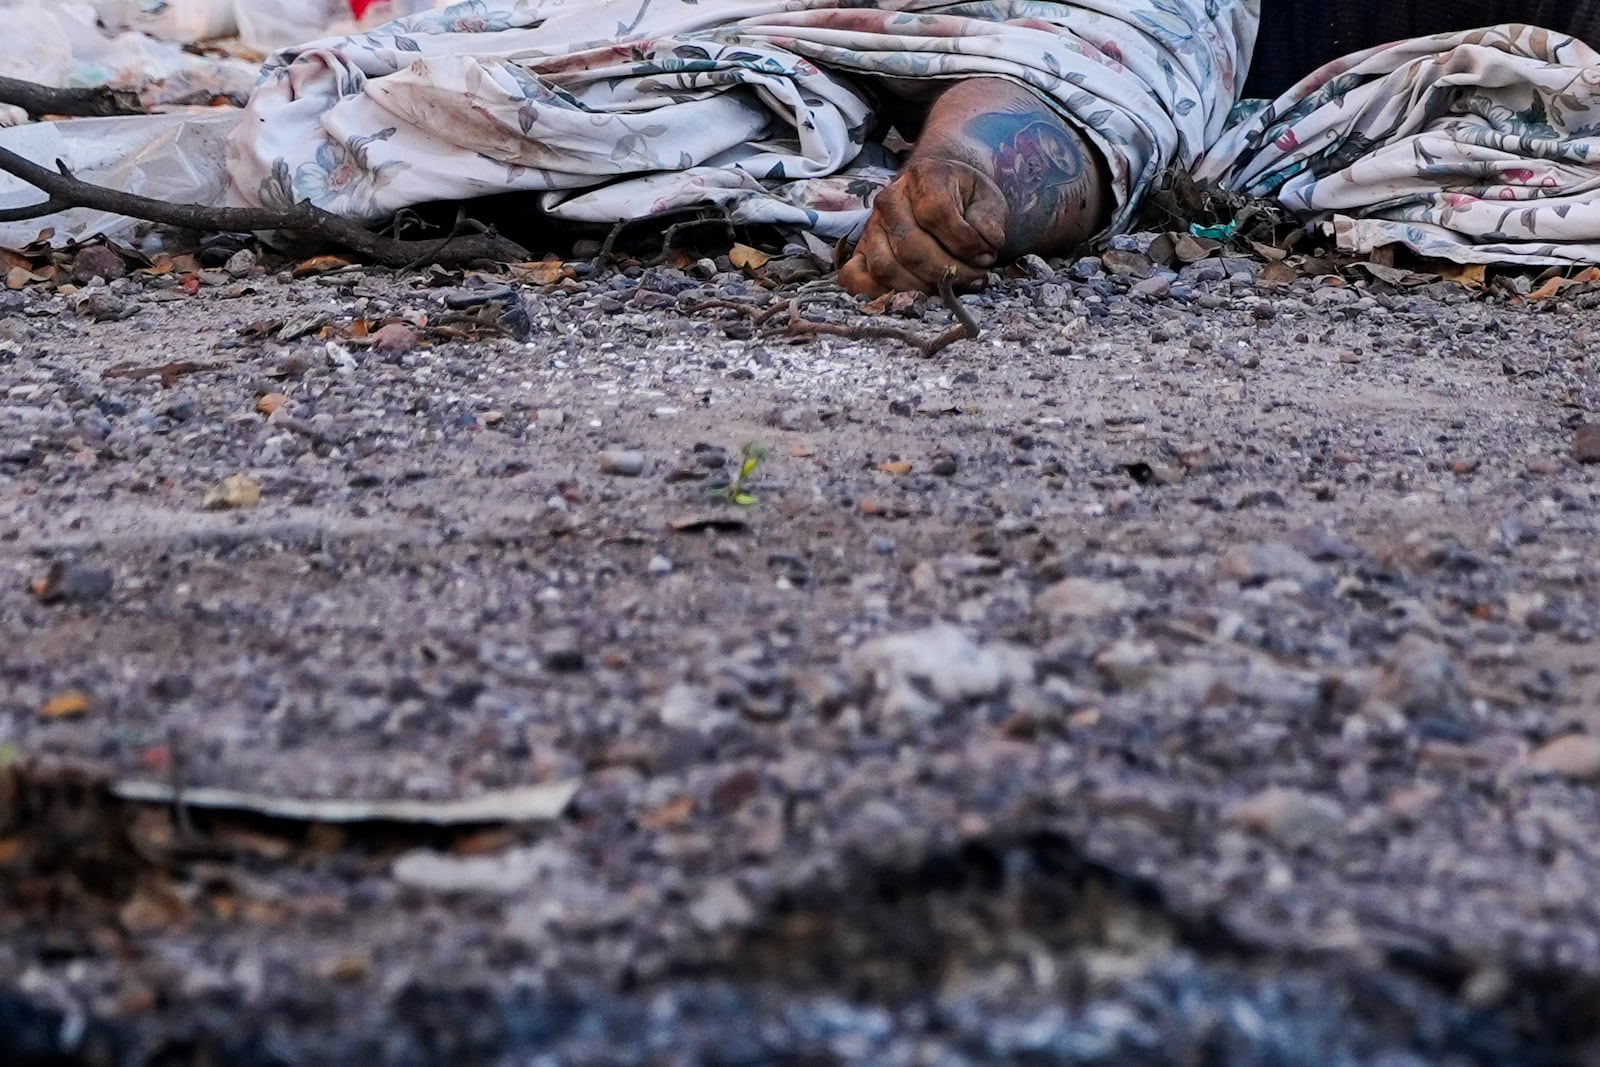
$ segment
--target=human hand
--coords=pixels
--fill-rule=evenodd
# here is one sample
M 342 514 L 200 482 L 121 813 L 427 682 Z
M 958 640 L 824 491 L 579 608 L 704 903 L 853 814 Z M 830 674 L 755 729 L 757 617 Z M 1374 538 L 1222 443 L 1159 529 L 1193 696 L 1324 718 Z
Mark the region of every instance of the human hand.
M 878 195 L 864 233 L 853 254 L 838 275 L 841 286 L 855 295 L 875 296 L 894 291 L 936 292 L 947 271 L 953 271 L 956 286 L 970 289 L 982 284 L 988 268 L 994 265 L 1006 241 L 1007 204 L 994 181 L 967 162 L 935 156 L 914 157 L 896 179 Z

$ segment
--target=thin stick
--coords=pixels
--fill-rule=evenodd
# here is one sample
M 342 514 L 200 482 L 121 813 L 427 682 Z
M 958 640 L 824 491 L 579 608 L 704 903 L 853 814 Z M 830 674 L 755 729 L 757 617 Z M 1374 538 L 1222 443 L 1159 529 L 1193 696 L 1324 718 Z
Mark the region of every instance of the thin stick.
M 528 260 L 530 254 L 519 245 L 492 232 L 451 238 L 446 247 L 433 240 L 398 240 L 375 233 L 356 220 L 334 215 L 304 201 L 288 209 L 219 207 L 167 202 L 103 187 L 76 178 L 58 161 L 59 171 L 52 171 L 8 150 L 0 148 L 0 169 L 40 189 L 49 199 L 37 205 L 0 211 L 0 223 L 38 218 L 66 208 L 91 208 L 165 225 L 210 232 L 243 232 L 281 230 L 314 236 L 358 253 L 380 265 L 403 269 L 431 251 L 441 265 L 469 265 L 483 262 L 502 263 Z
M 104 87 L 67 89 L 52 87 L 13 78 L 0 77 L 0 103 L 19 107 L 31 116 L 57 115 L 68 117 L 104 117 L 147 113 L 137 95 L 130 91 Z
M 908 329 L 867 322 L 841 323 L 818 322 L 804 318 L 801 311 L 802 300 L 798 296 L 785 303 L 776 303 L 755 317 L 753 321 L 760 327 L 782 313 L 787 315 L 786 324 L 775 328 L 779 334 L 838 336 L 856 340 L 877 339 L 895 340 L 914 348 L 925 358 L 930 358 L 961 339 L 978 339 L 982 331 L 976 320 L 954 291 L 955 271 L 947 270 L 939 282 L 940 295 L 957 322 L 940 334 L 930 337 Z

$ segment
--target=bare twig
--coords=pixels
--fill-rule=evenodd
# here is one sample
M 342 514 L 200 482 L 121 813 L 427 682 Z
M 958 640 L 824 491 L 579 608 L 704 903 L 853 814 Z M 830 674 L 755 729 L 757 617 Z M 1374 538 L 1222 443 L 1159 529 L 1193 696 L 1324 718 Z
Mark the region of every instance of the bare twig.
M 632 220 L 624 219 L 619 219 L 611 228 L 591 262 L 592 270 L 597 271 L 604 267 L 605 263 L 612 253 L 619 238 Z
M 467 265 L 484 262 L 502 263 L 528 260 L 530 254 L 518 244 L 491 232 L 448 238 L 446 242 L 395 239 L 373 232 L 357 220 L 334 215 L 305 202 L 289 208 L 241 208 L 172 203 L 107 188 L 77 179 L 59 161 L 55 172 L 8 150 L 0 148 L 0 169 L 38 188 L 48 199 L 28 207 L 0 210 L 0 222 L 13 222 L 42 217 L 69 208 L 95 209 L 166 225 L 211 232 L 290 231 L 339 245 L 386 267 L 403 268 L 433 256 L 440 265 Z
M 794 335 L 820 335 L 844 337 L 856 340 L 883 339 L 899 341 L 918 351 L 925 358 L 930 358 L 960 340 L 975 339 L 981 335 L 981 328 L 954 292 L 954 271 L 947 271 L 940 281 L 940 295 L 956 319 L 956 323 L 938 335 L 930 336 L 909 329 L 869 322 L 831 323 L 806 319 L 802 314 L 800 297 L 793 298 L 786 304 L 776 304 L 754 318 L 756 325 L 762 325 L 781 314 L 787 314 L 787 322 L 775 330 L 780 333 Z
M 136 93 L 104 87 L 67 89 L 51 87 L 13 78 L 0 77 L 0 103 L 19 107 L 31 116 L 57 115 L 68 117 L 104 117 L 146 113 Z
M 664 259 L 674 246 L 674 242 L 681 231 L 709 225 L 722 225 L 725 229 L 730 243 L 736 241 L 737 237 L 732 217 L 725 211 L 718 215 L 697 217 L 688 219 L 669 225 L 663 233 L 663 242 L 659 259 Z

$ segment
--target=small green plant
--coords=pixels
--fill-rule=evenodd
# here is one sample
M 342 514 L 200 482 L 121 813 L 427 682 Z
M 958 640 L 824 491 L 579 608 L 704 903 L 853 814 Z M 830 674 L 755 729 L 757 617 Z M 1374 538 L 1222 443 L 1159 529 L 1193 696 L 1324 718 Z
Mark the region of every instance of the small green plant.
M 740 451 L 741 461 L 738 472 L 730 484 L 709 489 L 711 494 L 741 507 L 750 507 L 758 503 L 757 497 L 747 489 L 748 484 L 771 451 L 767 447 L 755 442 L 748 442 L 742 446 Z

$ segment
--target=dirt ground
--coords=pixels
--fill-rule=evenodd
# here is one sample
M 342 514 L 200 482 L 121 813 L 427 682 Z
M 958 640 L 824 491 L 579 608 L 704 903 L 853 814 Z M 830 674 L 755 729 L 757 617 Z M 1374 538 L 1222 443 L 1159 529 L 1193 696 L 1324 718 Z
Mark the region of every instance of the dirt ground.
M 924 359 L 893 339 L 790 335 L 750 316 L 773 295 L 737 271 L 607 268 L 552 285 L 354 268 L 308 277 L 130 278 L 75 293 L 0 292 L 0 697 L 0 1038 L 22 1062 L 105 1064 L 1475 1064 L 1600 1063 L 1600 562 L 1600 468 L 1574 459 L 1574 432 L 1600 412 L 1600 317 L 1561 302 L 1522 308 L 1448 284 L 1257 287 L 1247 266 L 1211 267 L 1141 291 L 1087 263 L 1044 265 L 965 301 L 985 332 Z M 299 798 L 451 799 L 558 782 L 576 789 L 555 819 L 442 829 L 383 819 L 347 825 L 127 800 L 131 783 Z M 326 339 L 353 321 L 437 324 L 483 304 L 504 329 Z M 838 293 L 796 279 L 814 320 L 862 321 Z M 880 321 L 932 336 L 951 322 L 937 298 Z M 726 487 L 750 442 L 768 450 L 732 504 Z M 208 492 L 240 473 L 229 505 L 207 509 Z

